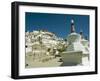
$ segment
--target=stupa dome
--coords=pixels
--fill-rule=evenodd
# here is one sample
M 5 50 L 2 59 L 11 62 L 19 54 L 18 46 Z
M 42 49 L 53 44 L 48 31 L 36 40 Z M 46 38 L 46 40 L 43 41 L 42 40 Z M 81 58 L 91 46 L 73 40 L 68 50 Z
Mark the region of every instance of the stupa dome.
M 74 42 L 79 42 L 81 38 L 80 34 L 76 33 L 72 33 L 68 35 L 67 39 L 70 44 Z

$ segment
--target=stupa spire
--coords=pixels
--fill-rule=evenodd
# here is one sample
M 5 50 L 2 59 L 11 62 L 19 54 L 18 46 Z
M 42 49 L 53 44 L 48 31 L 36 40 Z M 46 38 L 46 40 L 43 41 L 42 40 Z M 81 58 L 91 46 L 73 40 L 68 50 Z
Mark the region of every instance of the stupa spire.
M 71 33 L 75 32 L 75 30 L 74 19 L 71 19 Z
M 83 35 L 83 31 L 81 29 L 80 31 L 80 35 Z
M 83 31 L 81 29 L 80 32 L 81 38 L 83 38 Z

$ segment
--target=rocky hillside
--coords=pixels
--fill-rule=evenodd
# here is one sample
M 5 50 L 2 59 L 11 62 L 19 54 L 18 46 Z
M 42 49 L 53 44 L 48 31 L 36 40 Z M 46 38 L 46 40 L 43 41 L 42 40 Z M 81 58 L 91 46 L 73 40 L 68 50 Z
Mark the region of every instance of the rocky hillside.
M 62 52 L 66 46 L 67 45 L 63 38 L 61 38 L 57 37 L 54 33 L 46 31 L 40 30 L 40 31 L 26 32 L 25 36 L 26 44 L 26 53 L 31 52 L 35 52 L 36 50 L 39 51 L 41 50 L 44 51 L 42 50 L 46 51 L 50 52 L 50 51 L 54 52 L 54 50 L 60 52 Z

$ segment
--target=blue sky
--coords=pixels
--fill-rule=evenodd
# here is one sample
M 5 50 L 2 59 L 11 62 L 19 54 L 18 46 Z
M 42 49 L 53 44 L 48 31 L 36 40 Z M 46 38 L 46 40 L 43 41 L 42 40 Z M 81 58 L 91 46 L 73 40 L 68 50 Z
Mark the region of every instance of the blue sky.
M 53 32 L 58 36 L 64 38 L 66 38 L 70 32 L 71 20 L 73 17 L 75 24 L 75 29 L 77 33 L 79 33 L 81 29 L 83 32 L 83 34 L 85 37 L 86 35 L 89 40 L 89 16 L 87 15 L 79 15 L 63 14 L 57 14 L 41 13 L 26 12 L 25 15 L 25 21 L 26 31 L 31 31 L 44 29 L 42 30 L 48 30 L 49 32 Z

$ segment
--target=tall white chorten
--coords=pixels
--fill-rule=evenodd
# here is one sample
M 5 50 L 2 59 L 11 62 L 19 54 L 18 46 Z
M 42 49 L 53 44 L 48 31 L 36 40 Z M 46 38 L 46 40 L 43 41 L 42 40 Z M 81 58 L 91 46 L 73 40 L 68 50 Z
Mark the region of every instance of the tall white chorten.
M 68 36 L 67 39 L 68 45 L 66 49 L 66 51 L 61 54 L 63 62 L 64 62 L 64 65 L 73 65 L 71 66 L 76 65 L 88 65 L 89 59 L 89 53 L 88 40 L 84 39 L 83 36 L 82 32 L 79 33 L 81 34 L 76 33 L 75 30 L 74 19 L 72 19 L 71 22 L 71 32 Z

